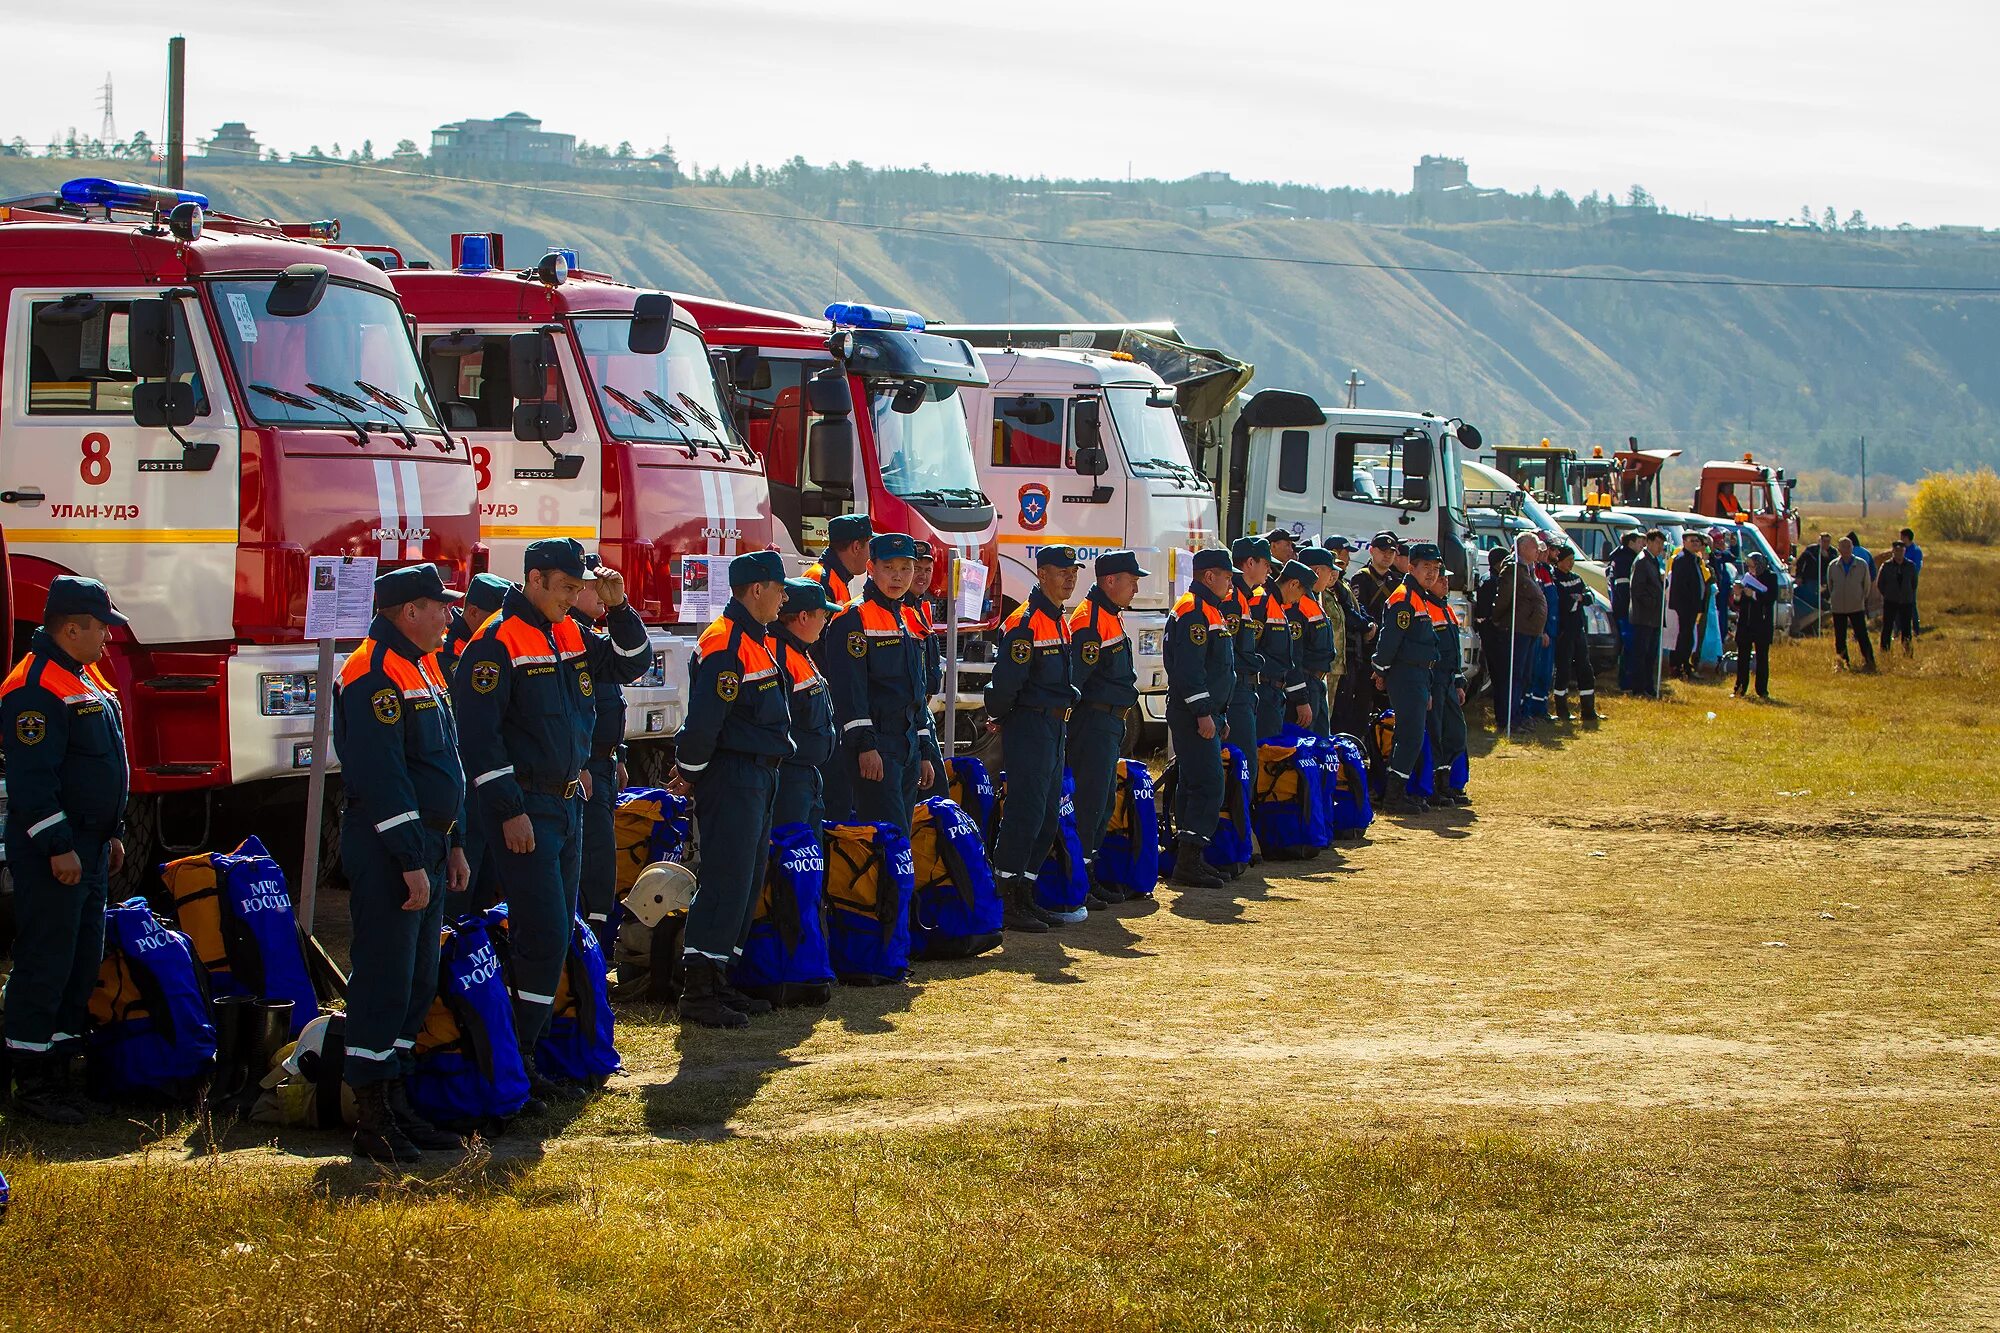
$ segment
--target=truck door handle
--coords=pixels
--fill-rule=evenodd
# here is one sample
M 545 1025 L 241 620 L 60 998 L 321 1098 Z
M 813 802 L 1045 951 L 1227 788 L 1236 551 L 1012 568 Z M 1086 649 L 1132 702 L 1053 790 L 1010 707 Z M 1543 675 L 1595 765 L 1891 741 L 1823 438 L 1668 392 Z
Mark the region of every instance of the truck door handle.
M 46 499 L 45 493 L 38 489 L 0 490 L 0 503 L 12 504 L 32 508 L 41 505 Z

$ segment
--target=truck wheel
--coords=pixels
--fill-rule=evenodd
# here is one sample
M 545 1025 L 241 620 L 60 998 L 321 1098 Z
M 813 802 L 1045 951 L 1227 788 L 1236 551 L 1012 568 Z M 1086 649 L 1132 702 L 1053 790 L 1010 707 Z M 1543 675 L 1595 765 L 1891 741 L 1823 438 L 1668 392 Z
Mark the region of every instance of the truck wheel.
M 158 900 L 163 893 L 156 869 L 160 855 L 159 836 L 159 797 L 147 795 L 130 797 L 126 812 L 126 830 L 123 838 L 126 854 L 122 869 L 108 879 L 110 901 L 119 902 L 142 893 L 150 900 Z
M 633 786 L 657 788 L 664 787 L 673 775 L 672 747 L 664 742 L 647 742 L 629 746 L 626 764 L 629 779 Z

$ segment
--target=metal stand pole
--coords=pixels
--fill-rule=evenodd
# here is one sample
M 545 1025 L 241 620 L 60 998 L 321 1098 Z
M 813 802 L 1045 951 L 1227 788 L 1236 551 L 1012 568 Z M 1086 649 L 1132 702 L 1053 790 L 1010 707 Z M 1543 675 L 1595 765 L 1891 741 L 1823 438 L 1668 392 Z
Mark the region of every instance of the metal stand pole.
M 945 680 L 945 706 L 940 749 L 946 759 L 954 758 L 956 743 L 956 720 L 959 671 L 959 608 L 961 596 L 961 557 L 954 551 L 948 566 L 948 581 Z M 944 775 L 939 775 L 940 786 L 946 785 Z
M 331 709 L 335 684 L 335 639 L 323 638 L 318 641 L 318 663 L 314 694 L 315 705 L 311 763 L 308 780 L 300 893 L 295 909 L 302 929 L 309 938 L 314 935 L 321 833 L 330 740 Z

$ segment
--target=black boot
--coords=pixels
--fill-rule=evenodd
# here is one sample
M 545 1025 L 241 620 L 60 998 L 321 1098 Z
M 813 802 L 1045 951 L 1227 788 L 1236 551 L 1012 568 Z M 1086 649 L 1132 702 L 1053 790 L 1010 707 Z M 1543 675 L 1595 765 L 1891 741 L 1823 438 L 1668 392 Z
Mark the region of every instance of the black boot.
M 1572 720 L 1569 695 L 1566 691 L 1555 695 L 1554 702 L 1558 720 L 1567 722 Z
M 1004 872 L 996 875 L 996 888 L 1004 906 L 1003 929 L 1028 934 L 1047 933 L 1050 928 L 1032 909 L 1031 899 L 1032 889 L 1028 881 L 1022 876 Z
M 436 1126 L 421 1115 L 410 1101 L 406 1087 L 401 1077 L 384 1083 L 388 1109 L 398 1128 L 408 1140 L 424 1151 L 459 1151 L 465 1146 L 460 1137 Z
M 83 1071 L 78 1066 L 78 1059 L 67 1052 L 51 1053 L 56 1094 L 89 1118 L 99 1118 L 111 1116 L 115 1110 L 113 1106 L 89 1095 Z
M 63 1095 L 55 1058 L 46 1055 L 30 1056 L 16 1052 L 13 1057 L 15 1090 L 11 1101 L 17 1110 L 48 1123 L 70 1126 L 83 1125 L 87 1118 L 82 1110 Z
M 724 1004 L 750 1017 L 761 1016 L 772 1012 L 775 1006 L 772 1002 L 746 993 L 728 984 L 725 971 L 723 980 L 718 988 L 718 996 Z
M 1055 930 L 1067 923 L 1065 915 L 1042 906 L 1035 897 L 1034 888 L 1038 875 L 1019 875 L 1022 885 L 1022 902 L 1027 909 L 1050 930 Z
M 532 1054 L 523 1052 L 523 1061 L 529 1082 L 530 1098 L 546 1106 L 558 1103 L 572 1103 L 585 1099 L 588 1095 L 588 1090 L 579 1084 L 563 1080 L 551 1079 L 541 1072 Z
M 1108 905 L 1115 905 L 1129 900 L 1133 896 L 1121 887 L 1100 882 L 1093 885 L 1092 893 L 1103 900 Z
M 388 1105 L 386 1083 L 376 1082 L 352 1089 L 357 1112 L 357 1124 L 353 1137 L 353 1155 L 379 1163 L 415 1163 L 421 1159 L 422 1150 L 403 1133 Z
M 1586 691 L 1581 694 L 1582 714 L 1582 721 L 1587 724 L 1594 724 L 1602 721 L 1605 717 L 1597 710 L 1595 691 Z
M 1169 882 L 1182 887 L 1204 889 L 1215 889 L 1223 887 L 1225 881 L 1206 861 L 1204 856 L 1205 844 L 1198 838 L 1182 837 L 1178 842 L 1174 869 Z
M 690 953 L 684 959 L 685 980 L 678 1006 L 678 1014 L 683 1024 L 722 1029 L 738 1029 L 750 1026 L 748 1016 L 725 1003 L 721 997 L 722 967 L 713 959 Z
M 1401 781 L 1391 783 L 1379 804 L 1380 812 L 1385 814 L 1416 815 L 1426 813 L 1430 807 L 1423 799 L 1409 794 Z

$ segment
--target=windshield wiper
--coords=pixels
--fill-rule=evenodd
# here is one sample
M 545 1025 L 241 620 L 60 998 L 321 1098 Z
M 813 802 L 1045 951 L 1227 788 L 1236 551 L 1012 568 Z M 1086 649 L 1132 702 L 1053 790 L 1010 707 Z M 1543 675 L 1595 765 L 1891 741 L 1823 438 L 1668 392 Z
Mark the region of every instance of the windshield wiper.
M 417 447 L 414 435 L 405 419 L 406 415 L 419 410 L 416 405 L 405 402 L 394 394 L 368 382 L 357 379 L 353 383 L 378 404 L 393 415 L 393 423 L 404 437 L 404 447 L 413 450 Z M 454 446 L 450 434 L 427 413 L 418 429 L 439 435 L 442 441 L 437 447 L 444 453 L 453 452 Z
M 603 393 L 627 411 L 648 423 L 656 423 L 656 418 L 636 399 L 613 386 L 604 385 Z
M 686 428 L 688 417 L 655 391 L 649 389 L 645 391 L 645 397 L 657 407 L 679 434 L 681 443 L 685 446 L 685 458 L 694 459 L 698 453 L 697 443 Z
M 363 424 L 328 405 L 292 391 L 252 382 L 250 389 L 285 405 L 314 412 L 325 412 L 338 418 L 355 432 L 354 443 L 359 447 L 367 445 L 369 436 Z

